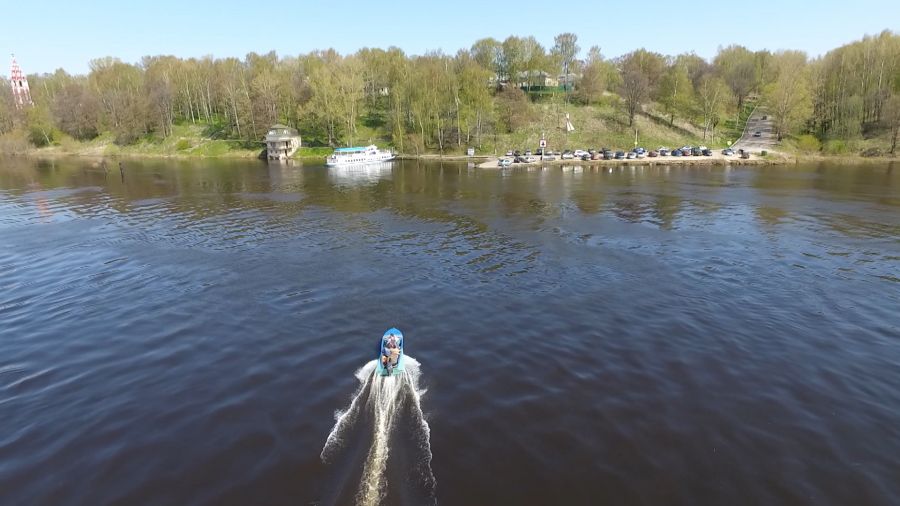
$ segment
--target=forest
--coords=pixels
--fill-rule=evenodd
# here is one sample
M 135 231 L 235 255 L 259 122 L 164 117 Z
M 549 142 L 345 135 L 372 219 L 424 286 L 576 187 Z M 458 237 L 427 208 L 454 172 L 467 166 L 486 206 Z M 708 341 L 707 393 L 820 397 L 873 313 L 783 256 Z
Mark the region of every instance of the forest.
M 34 105 L 17 108 L 7 79 L 0 86 L 0 151 L 57 145 L 61 142 L 87 142 L 102 137 L 119 146 L 174 136 L 178 125 L 198 125 L 205 137 L 259 145 L 269 126 L 279 122 L 299 129 L 305 146 L 334 147 L 372 141 L 407 153 L 460 152 L 468 146 L 496 149 L 500 138 L 537 122 L 535 105 L 612 111 L 604 120 L 626 133 L 640 116 L 652 114 L 659 121 L 689 125 L 705 139 L 721 139 L 723 122 L 739 115 L 749 101 L 763 105 L 773 119 L 777 135 L 788 145 L 811 152 L 852 153 L 872 144 L 882 153 L 895 152 L 900 124 L 900 35 L 887 31 L 845 45 L 813 59 L 800 50 L 752 51 L 739 45 L 722 46 L 710 61 L 692 53 L 665 55 L 642 48 L 615 58 L 606 58 L 596 46 L 583 52 L 574 33 L 558 34 L 552 47 L 543 47 L 534 37 L 484 38 L 451 56 L 439 51 L 414 56 L 394 47 L 383 49 L 366 48 L 345 56 L 329 49 L 296 56 L 250 53 L 244 58 L 148 56 L 133 64 L 109 56 L 90 61 L 88 75 L 71 75 L 61 68 L 52 74 L 28 75 Z

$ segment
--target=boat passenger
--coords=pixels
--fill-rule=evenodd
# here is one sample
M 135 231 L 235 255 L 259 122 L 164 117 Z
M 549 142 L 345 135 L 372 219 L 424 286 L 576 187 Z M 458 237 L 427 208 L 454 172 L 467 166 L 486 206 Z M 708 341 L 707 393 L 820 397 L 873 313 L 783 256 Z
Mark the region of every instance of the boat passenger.
M 390 356 L 390 360 L 392 365 L 396 365 L 398 363 L 400 352 L 399 348 L 396 343 L 391 343 L 389 350 Z

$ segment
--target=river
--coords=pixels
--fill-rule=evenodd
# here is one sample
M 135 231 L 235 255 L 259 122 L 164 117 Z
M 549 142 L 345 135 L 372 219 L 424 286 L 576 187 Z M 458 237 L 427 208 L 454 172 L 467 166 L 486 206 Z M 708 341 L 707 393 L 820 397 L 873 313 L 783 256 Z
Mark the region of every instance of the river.
M 897 504 L 900 487 L 900 168 L 895 165 L 844 166 L 829 164 L 768 167 L 559 167 L 481 171 L 461 163 L 399 162 L 352 169 L 274 165 L 256 161 L 124 161 L 124 172 L 89 161 L 0 159 L 0 504 L 92 505 L 111 504 L 508 504 L 512 505 Z M 372 383 L 371 364 L 380 334 L 393 325 L 401 329 L 417 375 L 407 386 Z M 374 497 L 364 494 L 365 480 L 375 479 Z

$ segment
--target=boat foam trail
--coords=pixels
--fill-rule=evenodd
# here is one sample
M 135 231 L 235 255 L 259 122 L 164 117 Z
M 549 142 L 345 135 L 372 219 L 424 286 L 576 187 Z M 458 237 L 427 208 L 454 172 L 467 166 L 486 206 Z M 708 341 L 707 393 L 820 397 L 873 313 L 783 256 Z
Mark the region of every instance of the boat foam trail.
M 367 506 L 381 503 L 388 493 L 387 468 L 391 445 L 391 436 L 399 417 L 410 415 L 415 434 L 411 434 L 415 442 L 415 460 L 413 472 L 418 476 L 418 480 L 428 502 L 435 502 L 435 481 L 431 468 L 430 429 L 421 408 L 421 398 L 425 391 L 419 387 L 420 370 L 418 361 L 406 355 L 405 371 L 401 375 L 383 377 L 375 373 L 377 362 L 373 360 L 357 370 L 356 376 L 360 384 L 347 409 L 335 412 L 335 424 L 328 436 L 320 456 L 322 461 L 327 464 L 337 456 L 345 445 L 347 436 L 353 433 L 353 429 L 362 418 L 372 420 L 371 442 L 365 460 L 359 485 L 355 498 L 357 504 Z

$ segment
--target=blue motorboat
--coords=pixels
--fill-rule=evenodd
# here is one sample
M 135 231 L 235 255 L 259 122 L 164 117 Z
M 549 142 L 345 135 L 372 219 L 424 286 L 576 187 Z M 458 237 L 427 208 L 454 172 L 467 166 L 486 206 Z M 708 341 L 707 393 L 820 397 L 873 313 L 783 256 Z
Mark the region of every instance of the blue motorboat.
M 400 330 L 396 328 L 390 328 L 384 334 L 380 340 L 376 373 L 381 376 L 390 376 L 400 374 L 403 370 L 404 365 L 403 336 Z

